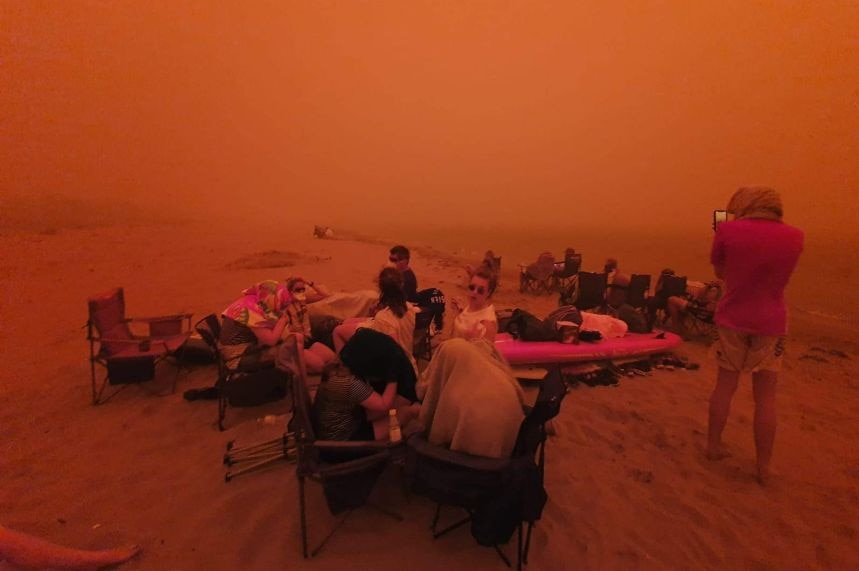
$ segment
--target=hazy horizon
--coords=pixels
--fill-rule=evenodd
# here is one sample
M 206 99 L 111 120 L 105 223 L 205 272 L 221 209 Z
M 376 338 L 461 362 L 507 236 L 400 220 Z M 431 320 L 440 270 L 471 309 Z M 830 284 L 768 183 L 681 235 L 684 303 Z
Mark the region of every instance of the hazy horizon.
M 723 207 L 736 186 L 768 183 L 783 192 L 788 220 L 811 232 L 855 230 L 859 145 L 859 4 L 824 2 L 808 4 L 733 2 L 711 6 L 669 1 L 652 8 L 631 1 L 593 6 L 561 2 L 256 2 L 240 6 L 181 3 L 0 3 L 0 102 L 4 111 L 1 126 L 0 190 L 7 197 L 61 196 L 110 201 L 113 197 L 187 218 L 208 214 L 315 219 L 333 225 L 384 229 L 391 220 L 420 225 L 527 227 L 531 225 L 693 229 L 709 223 L 709 211 Z

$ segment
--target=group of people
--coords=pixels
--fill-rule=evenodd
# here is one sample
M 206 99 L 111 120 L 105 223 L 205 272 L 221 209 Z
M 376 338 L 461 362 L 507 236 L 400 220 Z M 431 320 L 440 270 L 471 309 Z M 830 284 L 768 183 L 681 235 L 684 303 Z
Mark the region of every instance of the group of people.
M 332 348 L 313 339 L 306 306 L 329 295 L 322 285 L 300 278 L 256 284 L 225 310 L 221 342 L 229 355 L 240 360 L 267 358 L 289 365 L 279 354 L 278 340 L 293 331 L 305 335 L 305 359 L 309 372 L 323 374 L 315 406 L 319 433 L 327 438 L 346 440 L 380 439 L 387 435 L 387 410 L 396 409 L 402 424 L 418 418 L 430 441 L 477 455 L 502 456 L 510 454 L 522 415 L 522 393 L 511 371 L 493 344 L 499 326 L 491 299 L 498 282 L 498 258 L 488 251 L 483 262 L 468 269 L 467 301 L 452 299 L 449 306 L 455 314 L 451 339 L 441 344 L 425 370 L 420 374 L 412 354 L 416 312 L 420 311 L 416 276 L 409 266 L 410 252 L 403 245 L 391 248 L 387 266 L 378 276 L 378 298 L 373 315 L 345 320 L 334 329 Z M 776 191 L 763 187 L 747 187 L 736 191 L 726 210 L 735 218 L 716 227 L 711 259 L 718 280 L 702 289 L 696 298 L 666 298 L 664 308 L 676 320 L 681 312 L 714 311 L 719 335 L 716 351 L 719 368 L 718 380 L 710 401 L 709 457 L 722 458 L 721 435 L 741 372 L 752 372 L 756 405 L 754 423 L 758 473 L 762 482 L 767 477 L 775 432 L 775 389 L 786 333 L 784 290 L 802 249 L 803 232 L 782 222 L 781 199 Z M 611 291 L 622 291 L 627 278 L 618 271 L 617 260 L 609 259 L 604 270 L 612 275 L 607 306 L 619 311 L 624 302 Z M 247 351 L 252 345 L 263 350 Z
M 451 299 L 448 306 L 454 314 L 451 339 L 441 345 L 421 375 L 413 354 L 416 313 L 433 310 L 433 306 L 421 306 L 416 276 L 410 266 L 410 251 L 402 245 L 391 248 L 386 266 L 377 274 L 378 297 L 369 314 L 345 319 L 332 329 L 330 346 L 314 338 L 307 306 L 327 299 L 331 294 L 323 285 L 298 277 L 260 282 L 242 292 L 242 296 L 222 311 L 223 324 L 219 341 L 223 357 L 234 366 L 266 358 L 287 371 L 295 365 L 292 346 L 279 342 L 295 332 L 305 337 L 303 355 L 308 373 L 322 375 L 314 404 L 314 419 L 319 438 L 338 440 L 370 440 L 387 438 L 390 411 L 395 410 L 400 424 L 408 429 L 412 420 L 418 418 L 430 442 L 448 445 L 454 449 L 482 456 L 503 457 L 511 453 L 523 414 L 523 396 L 512 372 L 493 344 L 499 327 L 491 298 L 497 286 L 497 273 L 492 265 L 481 265 L 469 273 L 466 300 Z

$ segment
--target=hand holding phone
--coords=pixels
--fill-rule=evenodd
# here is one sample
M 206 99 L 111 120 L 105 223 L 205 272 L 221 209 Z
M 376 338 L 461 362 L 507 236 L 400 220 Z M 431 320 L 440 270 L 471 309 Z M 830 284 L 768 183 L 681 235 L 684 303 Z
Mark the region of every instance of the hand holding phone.
M 715 231 L 719 224 L 727 221 L 727 210 L 713 210 L 713 230 Z

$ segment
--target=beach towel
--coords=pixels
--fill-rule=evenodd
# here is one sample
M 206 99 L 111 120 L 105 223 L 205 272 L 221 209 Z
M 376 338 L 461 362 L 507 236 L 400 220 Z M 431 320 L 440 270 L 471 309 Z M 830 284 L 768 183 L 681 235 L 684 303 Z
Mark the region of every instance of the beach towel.
M 312 328 L 316 328 L 318 324 L 327 318 L 334 318 L 342 321 L 348 318 L 357 317 L 370 317 L 372 309 L 378 301 L 378 292 L 371 290 L 361 290 L 353 292 L 341 292 L 335 293 L 321 300 L 307 305 Z
M 427 440 L 432 444 L 448 447 L 452 450 L 485 457 L 506 458 L 512 453 L 520 426 L 524 416 L 522 407 L 524 395 L 510 368 L 491 343 L 483 339 L 469 340 L 454 338 L 442 343 L 418 383 L 417 392 L 422 401 L 420 419 L 426 430 Z

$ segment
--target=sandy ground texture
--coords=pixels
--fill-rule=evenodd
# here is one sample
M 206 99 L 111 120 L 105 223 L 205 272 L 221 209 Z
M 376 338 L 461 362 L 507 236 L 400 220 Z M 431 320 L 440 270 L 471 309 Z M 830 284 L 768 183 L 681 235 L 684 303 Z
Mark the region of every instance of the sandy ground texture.
M 355 512 L 316 559 L 304 563 L 300 553 L 296 478 L 291 463 L 225 484 L 222 452 L 228 439 L 243 443 L 277 434 L 279 428 L 255 422 L 263 414 L 286 414 L 288 402 L 229 413 L 226 433 L 216 430 L 216 403 L 183 401 L 182 391 L 214 382 L 214 366 L 198 366 L 181 376 L 177 393 L 157 396 L 133 386 L 100 407 L 90 405 L 88 349 L 85 339 L 86 297 L 114 286 L 124 286 L 130 316 L 192 311 L 197 319 L 222 309 L 245 287 L 258 280 L 299 274 L 338 290 L 367 289 L 387 256 L 387 244 L 336 239 L 315 240 L 306 232 L 194 224 L 178 226 L 101 227 L 10 234 L 0 237 L 3 256 L 0 268 L 3 372 L 0 378 L 0 522 L 70 546 L 91 548 L 138 542 L 145 551 L 123 569 L 213 570 L 318 568 L 427 569 L 449 568 L 504 569 L 493 550 L 477 546 L 465 527 L 437 541 L 428 532 L 434 506 L 419 497 L 404 498 L 394 471 L 377 488 L 375 501 L 405 515 L 400 523 L 370 509 Z M 574 388 L 567 397 L 547 450 L 548 505 L 534 533 L 530 569 L 859 569 L 859 422 L 859 337 L 855 329 L 809 318 L 793 324 L 794 334 L 779 392 L 779 425 L 772 483 L 763 490 L 753 479 L 752 401 L 749 380 L 742 381 L 724 438 L 732 456 L 720 462 L 706 461 L 703 452 L 708 397 L 716 372 L 703 343 L 685 343 L 680 352 L 701 365 L 700 370 L 656 371 L 648 377 L 623 378 L 618 387 Z M 449 295 L 464 295 L 462 263 L 418 247 L 412 259 L 421 287 L 438 286 Z M 512 268 L 505 268 L 496 306 L 524 307 L 545 315 L 556 299 L 518 294 Z M 331 522 L 318 487 L 311 486 L 309 507 L 312 542 L 319 541 Z M 152 389 L 169 389 L 172 369 L 162 365 Z

